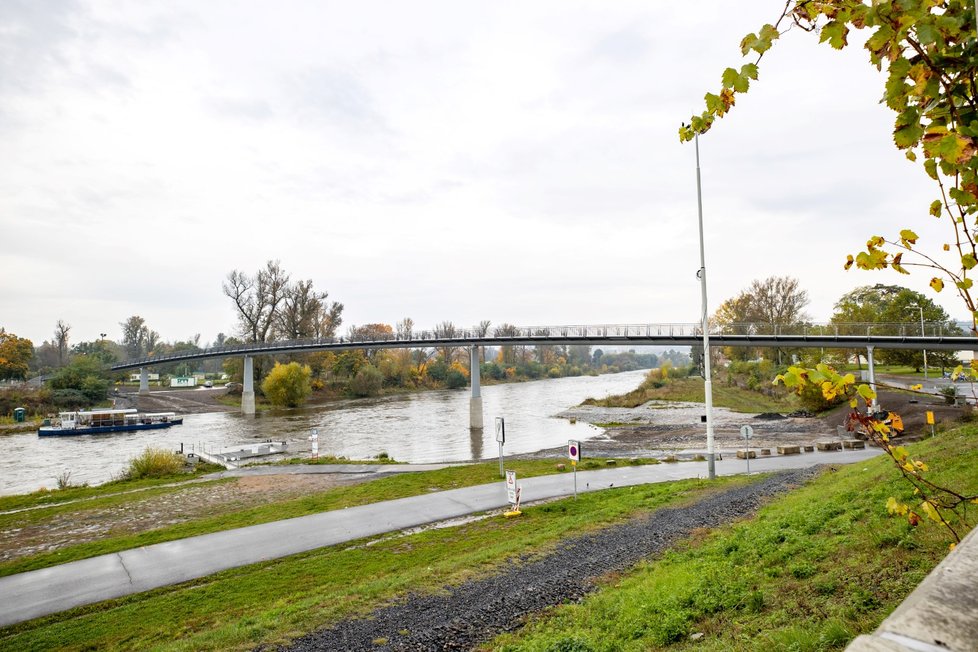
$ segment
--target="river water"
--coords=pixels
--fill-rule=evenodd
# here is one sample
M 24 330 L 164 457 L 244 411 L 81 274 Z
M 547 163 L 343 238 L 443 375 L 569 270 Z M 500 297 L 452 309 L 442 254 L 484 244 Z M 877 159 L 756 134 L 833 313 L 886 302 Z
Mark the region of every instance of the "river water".
M 26 493 L 42 487 L 55 488 L 59 476 L 69 471 L 71 483 L 103 483 L 122 473 L 130 459 L 149 446 L 213 450 L 239 443 L 269 440 L 287 441 L 291 455 L 308 455 L 312 430 L 318 430 L 320 454 L 366 460 L 383 452 L 399 462 L 428 463 L 492 458 L 499 455 L 494 430 L 494 417 L 506 418 L 506 455 L 532 452 L 566 444 L 568 439 L 588 440 L 604 431 L 579 421 L 576 425 L 554 416 L 590 397 L 598 398 L 630 391 L 638 386 L 647 371 L 634 371 L 600 376 L 553 379 L 482 387 L 485 429 L 481 432 L 469 431 L 469 390 L 429 391 L 370 399 L 347 400 L 309 408 L 264 412 L 253 418 L 232 412 L 185 415 L 184 424 L 163 430 L 66 437 L 40 437 L 33 432 L 0 437 L 4 454 L 0 460 L 0 495 Z

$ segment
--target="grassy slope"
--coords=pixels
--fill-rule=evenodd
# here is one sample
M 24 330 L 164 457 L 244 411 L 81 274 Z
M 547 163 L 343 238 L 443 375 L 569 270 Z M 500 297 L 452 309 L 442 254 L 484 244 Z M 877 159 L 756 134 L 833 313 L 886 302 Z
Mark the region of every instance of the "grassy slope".
M 612 396 L 599 400 L 589 399 L 583 404 L 607 407 L 635 407 L 651 400 L 662 400 L 696 402 L 704 403 L 705 399 L 704 381 L 700 378 L 669 378 L 662 387 L 655 388 L 648 378 L 635 390 L 624 395 Z M 728 408 L 740 412 L 775 412 L 790 411 L 798 409 L 793 397 L 779 398 L 768 396 L 760 393 L 718 383 L 713 383 L 713 402 L 715 406 Z
M 135 534 L 114 535 L 98 540 L 0 563 L 0 577 L 99 555 L 176 539 L 375 502 L 500 481 L 497 463 L 482 463 L 422 473 L 399 474 L 356 485 L 336 488 L 316 494 L 266 503 L 261 506 L 223 511 L 216 507 L 212 508 L 208 516 Z M 127 505 L 152 496 L 171 493 L 177 501 L 182 486 L 163 486 L 136 493 L 118 493 L 124 482 L 110 486 L 65 491 L 70 495 L 99 496 L 99 490 L 104 490 L 104 497 L 58 505 L 44 509 L 0 515 L 0 528 L 7 530 L 30 524 L 41 524 L 56 517 L 105 508 L 125 509 Z M 543 460 L 507 460 L 507 468 L 524 478 L 558 472 L 553 461 Z M 45 495 L 31 494 L 40 500 L 63 492 L 49 492 Z M 11 497 L 10 504 L 24 503 L 25 497 Z M 234 482 L 233 478 L 215 482 Z M 601 464 L 595 460 L 588 460 L 590 464 Z M 142 487 L 142 482 L 133 483 Z
M 658 560 L 647 562 L 625 578 L 613 578 L 603 589 L 578 605 L 560 607 L 534 621 L 518 634 L 502 637 L 486 648 L 508 651 L 573 651 L 673 649 L 720 650 L 826 650 L 842 648 L 854 635 L 872 630 L 919 582 L 948 551 L 948 538 L 932 523 L 913 529 L 902 519 L 888 517 L 884 503 L 891 494 L 911 502 L 913 497 L 886 457 L 847 467 L 823 475 L 818 481 L 766 506 L 756 518 L 726 527 L 681 546 Z M 978 427 L 967 426 L 912 446 L 913 453 L 931 464 L 933 477 L 972 494 L 978 492 L 978 476 L 973 470 L 978 459 Z M 689 635 L 700 631 L 706 635 L 699 642 L 689 642 Z
M 429 591 L 485 574 L 524 555 L 547 551 L 563 538 L 669 504 L 677 504 L 715 488 L 747 482 L 745 478 L 726 478 L 714 484 L 693 480 L 583 494 L 578 500 L 565 500 L 525 509 L 522 519 L 495 517 L 451 528 L 429 530 L 408 536 L 374 539 L 372 545 L 342 545 L 221 573 L 204 579 L 86 607 L 0 630 L 0 650 L 60 649 L 65 650 L 100 649 L 115 650 L 152 649 L 167 650 L 250 649 L 263 642 L 275 644 L 354 614 L 363 614 L 408 591 Z

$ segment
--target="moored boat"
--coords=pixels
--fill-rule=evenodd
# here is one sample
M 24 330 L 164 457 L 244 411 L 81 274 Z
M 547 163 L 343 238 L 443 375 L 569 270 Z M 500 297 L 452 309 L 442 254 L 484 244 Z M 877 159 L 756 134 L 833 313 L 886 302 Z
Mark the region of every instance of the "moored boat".
M 100 410 L 61 412 L 55 425 L 42 425 L 38 430 L 38 436 L 60 436 L 94 434 L 167 428 L 173 425 L 182 424 L 183 417 L 172 412 L 150 413 L 139 413 L 134 409 L 105 409 Z

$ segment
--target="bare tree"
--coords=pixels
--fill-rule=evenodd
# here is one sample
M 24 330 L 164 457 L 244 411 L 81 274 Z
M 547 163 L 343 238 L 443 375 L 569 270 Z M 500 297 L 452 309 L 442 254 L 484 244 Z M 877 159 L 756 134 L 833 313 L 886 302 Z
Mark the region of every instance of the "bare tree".
M 237 270 L 228 274 L 226 282 L 222 284 L 223 292 L 235 303 L 242 334 L 249 342 L 267 342 L 272 335 L 278 308 L 288 289 L 289 277 L 282 269 L 278 261 L 268 261 L 264 269 L 259 270 L 253 277 Z
M 452 322 L 446 321 L 439 324 L 435 327 L 435 337 L 439 339 L 451 339 L 458 336 L 459 332 Z M 454 361 L 456 353 L 460 347 L 455 345 L 445 345 L 437 347 L 437 351 L 445 362 L 450 365 Z
M 69 347 L 69 334 L 72 326 L 59 319 L 56 323 L 56 327 L 54 333 L 54 342 L 57 347 L 58 353 L 58 363 L 60 367 L 64 367 L 67 362 Z
M 491 320 L 483 320 L 474 328 L 478 337 L 483 338 L 488 336 L 491 325 Z M 485 346 L 480 346 L 480 361 L 485 364 Z

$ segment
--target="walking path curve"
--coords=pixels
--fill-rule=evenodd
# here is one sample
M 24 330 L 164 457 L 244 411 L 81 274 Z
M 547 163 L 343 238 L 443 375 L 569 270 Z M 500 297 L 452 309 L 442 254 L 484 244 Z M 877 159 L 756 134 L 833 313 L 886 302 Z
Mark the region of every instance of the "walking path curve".
M 372 536 L 504 507 L 508 505 L 504 483 L 500 482 L 416 496 L 208 534 L 105 555 L 30 572 L 0 578 L 0 627 L 80 606 L 199 578 L 216 572 Z M 707 476 L 706 462 L 685 462 L 681 463 L 611 468 L 577 473 L 578 492 Z M 762 472 L 824 464 L 860 462 L 882 453 L 876 449 L 836 452 L 810 453 L 800 455 L 763 457 L 751 461 L 751 471 Z M 519 480 L 524 502 L 568 496 L 574 492 L 574 479 L 567 473 Z M 733 475 L 745 472 L 744 461 L 729 459 L 716 462 L 717 475 Z

